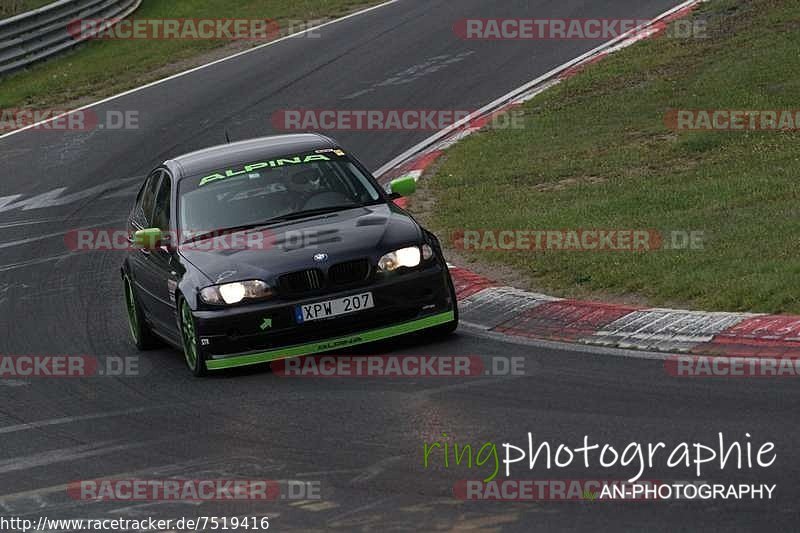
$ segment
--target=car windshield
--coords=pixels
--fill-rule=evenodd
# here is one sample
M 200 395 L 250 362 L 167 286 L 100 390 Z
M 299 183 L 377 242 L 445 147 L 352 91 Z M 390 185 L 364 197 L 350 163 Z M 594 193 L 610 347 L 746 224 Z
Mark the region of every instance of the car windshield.
M 179 190 L 180 230 L 185 235 L 197 235 L 232 228 L 240 228 L 285 218 L 301 218 L 304 213 L 316 214 L 378 203 L 384 201 L 373 183 L 345 153 L 339 150 L 321 150 L 314 152 L 262 161 L 248 162 L 180 180 Z

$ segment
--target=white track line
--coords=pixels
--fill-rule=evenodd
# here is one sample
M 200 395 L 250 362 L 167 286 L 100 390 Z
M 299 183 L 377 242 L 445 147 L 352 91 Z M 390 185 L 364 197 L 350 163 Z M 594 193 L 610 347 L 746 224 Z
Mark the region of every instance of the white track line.
M 144 447 L 165 439 L 158 440 L 140 441 L 134 443 L 120 444 L 114 441 L 99 442 L 45 451 L 26 456 L 20 456 L 0 461 L 0 474 L 4 474 L 41 467 L 63 462 L 71 462 L 129 450 Z
M 67 417 L 44 420 L 14 425 L 10 426 L 0 427 L 0 434 L 5 434 L 39 428 L 73 423 L 104 418 L 123 416 L 127 416 L 159 408 L 160 407 L 144 407 L 118 411 L 104 412 L 78 416 Z
M 605 50 L 610 48 L 656 22 L 698 2 L 698 0 L 688 0 L 661 14 L 649 21 L 559 66 L 502 96 L 459 121 L 427 138 L 386 163 L 373 173 L 379 177 L 396 167 L 454 131 L 461 128 L 476 118 L 495 110 L 512 101 L 517 97 L 558 74 Z
M 85 110 L 131 94 L 163 83 L 239 57 L 276 44 L 285 40 L 293 38 L 348 19 L 353 18 L 395 3 L 400 0 L 390 0 L 385 2 L 324 23 L 280 38 L 263 44 L 181 72 L 149 83 L 81 107 L 61 114 L 46 120 L 35 123 L 2 135 L 0 135 L 0 139 L 28 130 L 59 119 L 71 113 Z

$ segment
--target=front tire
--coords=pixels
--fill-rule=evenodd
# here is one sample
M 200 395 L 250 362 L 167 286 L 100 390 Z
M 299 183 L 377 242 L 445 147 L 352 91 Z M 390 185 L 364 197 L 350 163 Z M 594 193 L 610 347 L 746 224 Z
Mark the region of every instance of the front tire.
M 159 342 L 149 326 L 137 301 L 131 280 L 127 274 L 123 274 L 123 281 L 126 307 L 130 332 L 133 340 L 138 350 L 143 351 L 151 349 L 157 346 Z
M 182 299 L 179 302 L 179 323 L 184 354 L 184 356 L 187 366 L 194 376 L 201 377 L 206 375 L 207 371 L 204 354 L 199 344 L 194 317 L 186 300 Z

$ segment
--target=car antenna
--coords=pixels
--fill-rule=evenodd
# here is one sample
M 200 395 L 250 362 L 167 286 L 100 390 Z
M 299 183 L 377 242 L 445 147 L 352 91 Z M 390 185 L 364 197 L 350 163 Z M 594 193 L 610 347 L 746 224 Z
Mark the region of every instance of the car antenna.
M 231 142 L 231 140 L 229 134 L 227 130 L 225 130 L 225 137 L 228 144 L 232 143 Z

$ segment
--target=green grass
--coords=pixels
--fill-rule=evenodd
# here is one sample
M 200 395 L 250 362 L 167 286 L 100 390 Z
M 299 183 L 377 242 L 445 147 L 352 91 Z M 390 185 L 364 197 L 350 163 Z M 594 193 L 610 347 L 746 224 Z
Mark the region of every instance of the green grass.
M 229 43 L 228 41 L 179 40 L 99 40 L 87 43 L 64 55 L 0 79 L 0 108 L 26 107 L 37 108 L 54 108 L 83 99 L 93 99 L 114 94 L 187 68 L 189 62 Z M 285 29 L 287 21 L 310 20 L 339 17 L 365 5 L 380 3 L 376 0 L 144 0 L 141 6 L 132 16 L 136 18 L 213 18 L 274 19 Z M 245 45 L 258 43 L 249 40 Z
M 461 252 L 461 258 L 491 270 L 503 265 L 533 288 L 571 297 L 645 301 L 653 305 L 679 305 L 711 310 L 800 313 L 800 132 L 670 132 L 662 119 L 668 109 L 800 109 L 800 4 L 795 0 L 712 0 L 693 15 L 709 19 L 709 39 L 660 38 L 643 42 L 613 55 L 524 105 L 524 128 L 483 131 L 454 146 L 422 186 L 422 197 L 432 197 L 434 207 L 421 209 L 423 218 L 447 240 L 454 229 L 648 228 L 704 231 L 704 249 L 642 253 L 542 252 Z
M 2 0 L 0 3 L 0 19 L 8 18 L 43 6 L 47 4 L 52 3 L 57 0 Z

